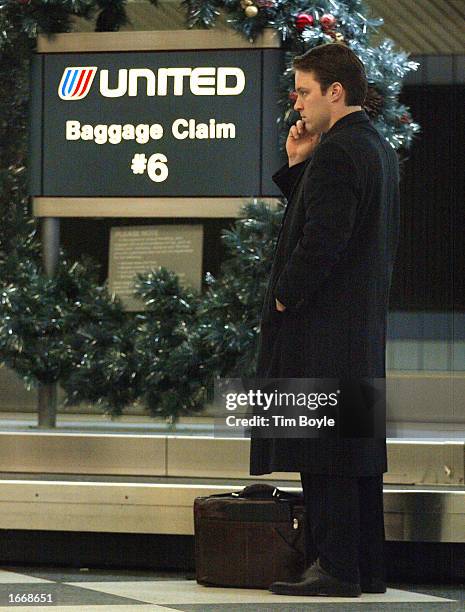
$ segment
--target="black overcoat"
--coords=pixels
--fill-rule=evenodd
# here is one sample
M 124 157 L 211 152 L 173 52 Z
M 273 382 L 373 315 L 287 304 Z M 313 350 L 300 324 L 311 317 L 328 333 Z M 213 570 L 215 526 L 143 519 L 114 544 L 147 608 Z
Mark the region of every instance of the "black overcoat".
M 260 378 L 352 378 L 363 377 L 385 378 L 385 348 L 388 299 L 399 234 L 399 172 L 397 155 L 392 147 L 374 127 L 365 111 L 355 111 L 338 120 L 323 136 L 310 159 L 291 167 L 284 166 L 272 177 L 288 200 L 278 238 L 261 317 L 259 349 L 256 376 Z M 346 476 L 369 476 L 387 471 L 386 438 L 306 439 L 263 439 L 251 436 L 250 473 L 258 475 L 278 471 L 299 471 Z M 283 313 L 276 310 L 275 298 L 287 307 Z

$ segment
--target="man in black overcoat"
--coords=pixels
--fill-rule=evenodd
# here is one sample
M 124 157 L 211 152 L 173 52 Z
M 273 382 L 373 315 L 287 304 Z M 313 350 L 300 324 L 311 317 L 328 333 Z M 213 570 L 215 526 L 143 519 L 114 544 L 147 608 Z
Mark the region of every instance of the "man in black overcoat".
M 386 324 L 389 293 L 399 234 L 399 175 L 397 155 L 392 147 L 373 125 L 362 107 L 368 89 L 363 63 L 343 42 L 317 46 L 294 60 L 296 102 L 294 107 L 302 117 L 290 130 L 286 145 L 289 162 L 272 177 L 288 201 L 277 242 L 271 273 L 262 311 L 257 378 L 284 378 L 385 379 Z M 386 440 L 383 436 L 348 437 L 336 439 L 266 438 L 252 436 L 250 473 L 256 475 L 279 471 L 300 471 L 306 507 L 309 535 L 307 548 L 308 570 L 294 583 L 274 583 L 269 589 L 279 594 L 360 596 L 361 592 L 385 592 L 383 497 L 383 473 L 387 471 Z

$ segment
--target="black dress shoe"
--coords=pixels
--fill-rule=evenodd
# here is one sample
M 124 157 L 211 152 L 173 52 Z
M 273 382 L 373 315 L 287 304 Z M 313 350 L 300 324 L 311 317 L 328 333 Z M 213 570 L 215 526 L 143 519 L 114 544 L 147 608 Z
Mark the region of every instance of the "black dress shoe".
M 379 579 L 368 580 L 366 581 L 362 579 L 360 584 L 362 593 L 386 593 L 387 589 L 386 584 L 383 580 Z
M 269 588 L 272 593 L 283 595 L 310 596 L 356 597 L 361 596 L 361 589 L 359 584 L 355 583 L 342 581 L 332 576 L 322 568 L 318 561 L 305 571 L 300 581 L 294 582 L 273 582 Z

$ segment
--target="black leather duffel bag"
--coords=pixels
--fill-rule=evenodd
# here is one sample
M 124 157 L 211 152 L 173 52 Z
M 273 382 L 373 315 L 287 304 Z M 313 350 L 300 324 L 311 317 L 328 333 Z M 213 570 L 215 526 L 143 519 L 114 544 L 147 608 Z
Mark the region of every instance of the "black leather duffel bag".
M 267 484 L 255 484 L 245 487 L 242 491 L 196 498 L 194 504 L 196 580 L 203 585 L 254 588 L 268 588 L 273 581 L 290 579 L 301 573 L 305 566 L 305 526 L 303 498 L 301 494 L 285 492 Z

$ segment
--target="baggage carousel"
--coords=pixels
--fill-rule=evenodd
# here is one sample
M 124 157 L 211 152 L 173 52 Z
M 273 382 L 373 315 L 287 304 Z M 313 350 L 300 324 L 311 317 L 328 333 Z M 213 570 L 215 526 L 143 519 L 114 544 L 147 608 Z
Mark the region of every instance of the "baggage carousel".
M 300 490 L 298 473 L 279 473 L 258 477 L 248 475 L 249 439 L 214 437 L 212 424 L 201 418 L 179 423 L 176 428 L 134 417 L 118 422 L 109 422 L 108 417 L 68 415 L 59 417 L 56 430 L 36 429 L 36 415 L 2 414 L 0 435 L 0 529 L 21 530 L 42 530 L 192 535 L 193 531 L 192 505 L 195 497 L 237 490 L 254 481 L 267 481 L 287 490 Z M 395 433 L 395 437 L 388 437 L 388 471 L 384 476 L 384 496 L 386 539 L 393 541 L 465 543 L 465 438 L 460 428 L 453 424 L 390 423 L 387 430 Z

